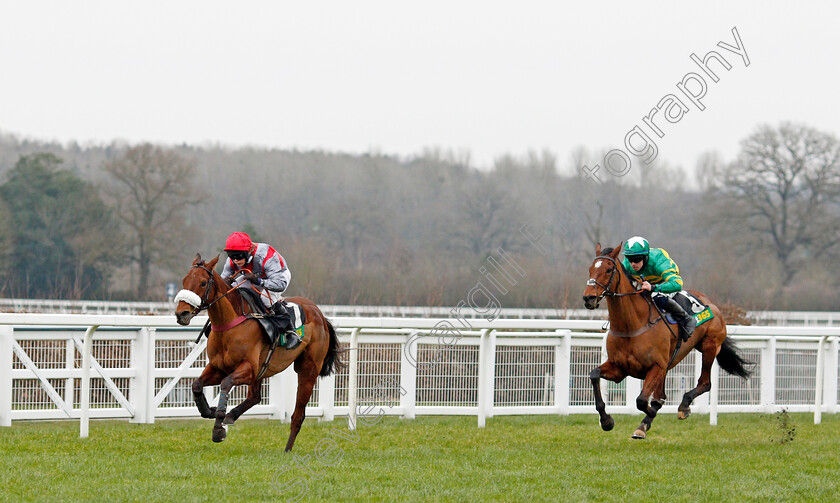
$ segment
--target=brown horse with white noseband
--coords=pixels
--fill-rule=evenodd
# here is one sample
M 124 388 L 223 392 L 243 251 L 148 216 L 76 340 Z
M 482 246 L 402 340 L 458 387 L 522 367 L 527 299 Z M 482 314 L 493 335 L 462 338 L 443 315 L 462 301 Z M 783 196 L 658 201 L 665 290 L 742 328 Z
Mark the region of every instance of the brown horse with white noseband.
M 291 451 L 305 416 L 305 409 L 318 376 L 327 376 L 341 368 L 340 351 L 335 329 L 312 301 L 301 297 L 287 299 L 299 305 L 305 314 L 304 337 L 302 343 L 291 351 L 280 347 L 274 352 L 266 369 L 258 378 L 262 365 L 269 353 L 269 344 L 260 325 L 255 319 L 243 319 L 243 305 L 237 292 L 228 288 L 227 284 L 214 269 L 218 260 L 218 256 L 206 263 L 197 254 L 190 270 L 183 280 L 183 290 L 175 297 L 178 302 L 175 313 L 179 324 L 188 325 L 191 319 L 202 310 L 207 309 L 212 329 L 208 336 L 207 347 L 208 365 L 192 386 L 196 404 L 202 417 L 216 419 L 213 431 L 213 441 L 220 442 L 225 439 L 227 427 L 235 422 L 239 416 L 261 400 L 261 383 L 263 379 L 281 372 L 294 362 L 294 369 L 298 376 L 297 396 L 286 451 Z M 230 391 L 236 385 L 248 385 L 248 398 L 229 412 L 225 412 Z M 218 405 L 212 409 L 208 404 L 202 388 L 221 384 Z
M 632 438 L 645 438 L 653 420 L 665 400 L 665 373 L 675 366 L 694 348 L 702 354 L 702 367 L 697 386 L 685 394 L 678 408 L 678 419 L 686 419 L 690 413 L 690 406 L 695 398 L 711 389 L 711 367 L 716 357 L 721 368 L 731 374 L 746 378 L 751 374 L 732 341 L 727 338 L 725 322 L 719 309 L 702 293 L 691 291 L 693 295 L 711 308 L 714 316 L 711 320 L 697 327 L 690 339 L 678 347 L 677 330 L 671 331 L 659 314 L 648 294 L 636 290 L 630 277 L 624 269 L 618 257 L 622 246 L 602 250 L 598 243 L 595 259 L 589 269 L 590 278 L 582 298 L 587 309 L 596 309 L 601 299 L 607 298 L 610 328 L 606 339 L 607 361 L 592 371 L 590 375 L 602 429 L 609 432 L 614 426 L 614 420 L 606 413 L 599 382 L 601 378 L 618 383 L 628 376 L 644 380 L 643 387 L 637 399 L 637 408 L 647 415 L 634 433 Z

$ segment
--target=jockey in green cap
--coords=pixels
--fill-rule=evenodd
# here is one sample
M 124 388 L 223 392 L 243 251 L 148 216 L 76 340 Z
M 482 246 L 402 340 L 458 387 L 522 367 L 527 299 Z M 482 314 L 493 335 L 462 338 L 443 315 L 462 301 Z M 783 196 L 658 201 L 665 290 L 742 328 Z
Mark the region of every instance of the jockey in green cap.
M 647 240 L 640 236 L 634 236 L 627 241 L 624 246 L 624 267 L 633 279 L 639 284 L 641 289 L 651 291 L 651 297 L 659 308 L 671 314 L 679 324 L 680 330 L 680 337 L 684 340 L 688 340 L 696 326 L 695 318 L 684 310 L 673 298 L 683 288 L 683 281 L 679 274 L 679 268 L 664 249 L 656 248 L 651 248 Z

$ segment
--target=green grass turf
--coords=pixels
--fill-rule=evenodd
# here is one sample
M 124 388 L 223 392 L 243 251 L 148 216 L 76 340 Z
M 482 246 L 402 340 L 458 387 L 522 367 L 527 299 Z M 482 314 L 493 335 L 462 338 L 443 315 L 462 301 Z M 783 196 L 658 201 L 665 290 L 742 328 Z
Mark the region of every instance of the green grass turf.
M 814 425 L 812 414 L 789 414 L 790 426 L 782 429 L 779 415 L 721 414 L 718 426 L 709 426 L 707 416 L 695 415 L 683 422 L 671 414 L 658 416 L 646 441 L 629 439 L 641 417 L 616 415 L 616 428 L 610 432 L 601 432 L 596 415 L 495 417 L 488 420 L 486 428 L 477 428 L 475 417 L 421 417 L 414 420 L 387 418 L 376 424 L 358 424 L 358 440 L 347 439 L 346 419 L 327 423 L 307 420 L 296 442 L 295 455 L 308 457 L 314 476 L 299 468 L 276 475 L 287 466 L 295 466 L 295 456 L 283 452 L 290 425 L 262 419 L 241 419 L 222 444 L 212 444 L 210 420 L 158 420 L 154 425 L 139 425 L 121 421 L 92 421 L 89 439 L 78 439 L 78 421 L 15 422 L 11 428 L 0 428 L 0 501 L 179 501 L 292 501 L 299 490 L 306 490 L 302 501 L 695 501 L 840 501 L 840 415 L 824 415 L 822 425 Z M 317 462 L 316 445 L 331 443 L 330 438 L 341 451 L 321 452 L 322 459 L 343 455 L 332 467 Z M 796 428 L 793 440 L 782 444 L 790 427 Z

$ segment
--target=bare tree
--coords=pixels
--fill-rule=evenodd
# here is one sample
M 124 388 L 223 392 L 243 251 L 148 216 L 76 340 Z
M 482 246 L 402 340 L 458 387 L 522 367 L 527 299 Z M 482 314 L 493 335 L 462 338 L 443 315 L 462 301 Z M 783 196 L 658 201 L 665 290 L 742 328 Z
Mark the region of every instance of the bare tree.
M 128 259 L 138 265 L 138 280 L 137 295 L 139 299 L 147 299 L 150 282 L 150 268 L 153 261 L 166 257 L 168 250 L 172 247 L 175 225 L 183 225 L 182 214 L 187 207 L 198 202 L 194 192 L 193 184 L 195 165 L 193 161 L 184 158 L 175 152 L 148 144 L 143 144 L 129 149 L 119 157 L 105 164 L 105 169 L 114 179 L 111 189 L 117 214 L 128 229 L 129 241 Z
M 504 176 L 494 176 L 476 172 L 472 178 L 460 188 L 455 210 L 449 217 L 448 231 L 445 236 L 440 236 L 450 248 L 464 250 L 479 257 L 494 252 L 500 247 L 508 251 L 517 251 L 525 246 L 525 241 L 518 229 L 528 221 L 522 214 L 521 205 L 510 194 L 506 185 L 508 178 Z
M 686 178 L 686 172 L 679 166 L 672 166 L 668 162 L 661 159 L 657 159 L 648 164 L 642 162 L 636 163 L 633 168 L 639 181 L 639 186 L 645 190 L 668 191 L 683 191 Z
M 837 224 L 840 206 L 840 142 L 833 136 L 802 125 L 785 123 L 777 128 L 763 126 L 742 142 L 740 154 L 736 161 L 727 166 L 715 179 L 713 194 L 722 220 L 740 226 L 772 249 L 782 268 L 781 280 L 786 285 L 807 263 L 834 252 L 840 240 L 840 228 Z
M 715 188 L 716 180 L 720 178 L 724 164 L 719 153 L 715 151 L 708 151 L 701 154 L 698 158 L 695 171 L 698 187 L 703 191 Z
M 599 199 L 595 203 L 597 210 L 597 216 L 591 215 L 589 210 L 584 210 L 584 215 L 588 224 L 584 229 L 585 234 L 588 241 L 589 249 L 586 250 L 586 256 L 591 257 L 591 252 L 590 250 L 595 248 L 597 244 L 604 243 L 606 232 L 604 221 L 604 206 Z

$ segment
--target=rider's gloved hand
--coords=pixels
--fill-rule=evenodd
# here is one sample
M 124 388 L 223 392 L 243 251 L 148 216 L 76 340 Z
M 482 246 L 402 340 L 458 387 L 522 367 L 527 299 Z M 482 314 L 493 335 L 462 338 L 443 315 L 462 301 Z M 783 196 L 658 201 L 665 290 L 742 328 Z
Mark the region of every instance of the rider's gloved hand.
M 255 285 L 260 285 L 262 282 L 259 277 L 257 277 L 254 273 L 250 272 L 249 272 L 242 274 L 242 278 L 249 281 L 250 282 Z

